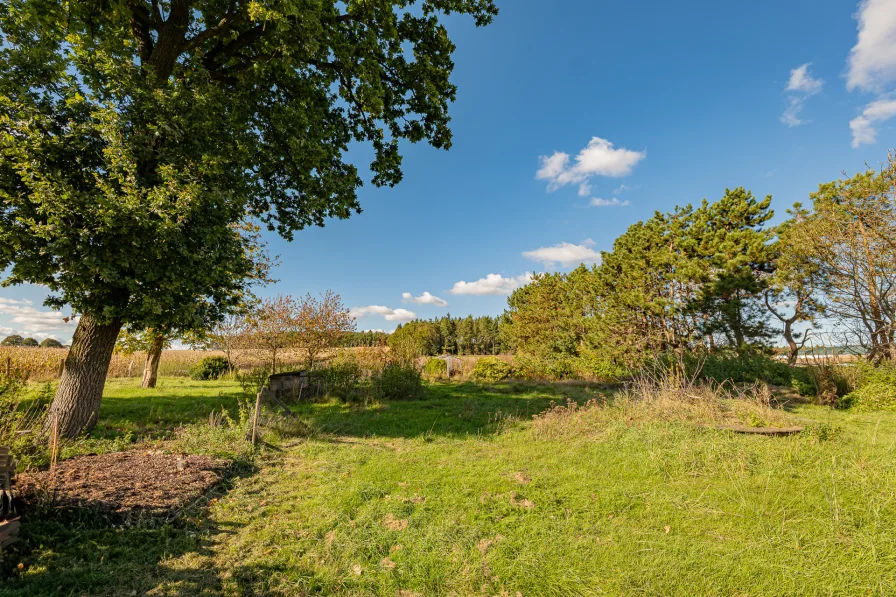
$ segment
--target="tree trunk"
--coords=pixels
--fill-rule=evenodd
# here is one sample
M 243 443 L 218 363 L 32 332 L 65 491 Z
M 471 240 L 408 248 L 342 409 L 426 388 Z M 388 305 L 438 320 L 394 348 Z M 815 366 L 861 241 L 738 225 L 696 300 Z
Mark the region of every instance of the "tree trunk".
M 83 431 L 89 431 L 96 424 L 104 386 L 114 346 L 122 324 L 118 319 L 106 324 L 100 324 L 89 314 L 83 314 L 73 337 L 72 344 L 65 361 L 63 375 L 49 411 L 45 431 L 51 430 L 55 420 L 58 425 L 59 437 L 74 438 Z
M 792 328 L 793 320 L 789 319 L 784 319 L 783 336 L 789 347 L 788 360 L 788 365 L 792 367 L 796 365 L 798 358 L 800 348 L 794 339 Z
M 147 353 L 143 374 L 142 385 L 143 388 L 155 388 L 158 375 L 158 369 L 165 340 L 165 335 L 153 331 L 151 344 Z

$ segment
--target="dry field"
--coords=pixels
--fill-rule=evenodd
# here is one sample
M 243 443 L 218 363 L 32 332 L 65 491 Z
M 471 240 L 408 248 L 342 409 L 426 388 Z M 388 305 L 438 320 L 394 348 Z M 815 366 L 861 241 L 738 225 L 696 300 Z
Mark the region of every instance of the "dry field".
M 51 381 L 59 377 L 60 365 L 68 353 L 68 349 L 14 347 L 0 346 L 0 373 L 8 372 L 32 381 Z M 159 374 L 165 376 L 188 376 L 190 369 L 202 359 L 211 356 L 224 356 L 224 352 L 183 349 L 164 350 L 159 368 Z M 109 378 L 141 377 L 146 356 L 143 351 L 127 354 L 116 352 L 112 358 L 108 373 Z M 344 350 L 351 353 L 365 368 L 376 368 L 388 360 L 388 348 L 349 348 Z M 246 370 L 267 365 L 269 357 L 263 351 L 249 350 L 240 350 L 231 355 L 239 369 Z M 467 379 L 480 356 L 451 356 L 452 377 Z M 303 368 L 303 356 L 299 351 L 285 351 L 277 355 L 278 368 Z M 319 361 L 325 361 L 335 356 L 335 352 L 322 355 Z M 513 363 L 511 355 L 499 355 L 500 359 Z M 421 368 L 430 357 L 420 357 L 418 364 Z
M 68 353 L 67 349 L 13 347 L 1 346 L 0 351 L 0 372 L 7 373 L 26 378 L 31 381 L 50 381 L 59 378 L 60 365 Z M 184 350 L 164 350 L 160 364 L 159 373 L 164 376 L 187 376 L 191 367 L 207 356 L 224 356 L 223 352 L 182 349 Z M 146 354 L 142 352 L 124 354 L 116 352 L 112 358 L 107 377 L 141 377 Z M 256 351 L 240 351 L 234 360 L 241 369 L 249 369 L 265 364 L 265 355 Z M 302 363 L 301 355 L 296 352 L 285 352 L 282 356 L 278 354 L 278 362 L 288 366 L 298 366 Z

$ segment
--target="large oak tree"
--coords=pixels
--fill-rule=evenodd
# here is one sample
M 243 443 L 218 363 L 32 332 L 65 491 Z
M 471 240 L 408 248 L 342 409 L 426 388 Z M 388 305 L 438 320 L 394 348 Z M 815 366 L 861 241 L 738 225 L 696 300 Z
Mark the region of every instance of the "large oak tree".
M 425 141 L 440 149 L 451 146 L 448 107 L 457 92 L 451 81 L 453 45 L 440 18 L 454 12 L 472 15 L 477 25 L 487 25 L 498 11 L 491 0 L 104 0 L 92 1 L 8 0 L 0 4 L 0 263 L 6 273 L 5 284 L 38 283 L 50 288 L 49 306 L 68 306 L 81 317 L 51 411 L 63 436 L 75 435 L 95 422 L 110 356 L 121 326 L 191 329 L 207 325 L 238 304 L 257 271 L 244 225 L 257 221 L 289 239 L 297 229 L 360 212 L 356 191 L 363 180 L 344 154 L 353 141 L 372 146 L 372 183 L 391 186 L 402 179 L 398 140 Z

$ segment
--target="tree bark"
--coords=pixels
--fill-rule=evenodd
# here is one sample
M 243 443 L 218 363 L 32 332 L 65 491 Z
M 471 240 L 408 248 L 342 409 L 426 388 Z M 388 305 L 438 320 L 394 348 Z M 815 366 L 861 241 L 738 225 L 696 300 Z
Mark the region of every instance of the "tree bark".
M 796 365 L 797 363 L 800 348 L 797 344 L 793 336 L 792 325 L 793 321 L 785 318 L 784 323 L 783 335 L 789 347 L 788 360 L 788 365 L 792 367 Z
M 72 340 L 72 344 L 66 359 L 60 383 L 49 411 L 45 431 L 49 431 L 55 422 L 58 426 L 59 437 L 74 438 L 84 431 L 89 431 L 96 424 L 105 381 L 115 343 L 122 325 L 119 319 L 106 324 L 99 324 L 92 315 L 84 313 L 81 318 Z
M 143 374 L 142 385 L 143 388 L 155 388 L 158 375 L 158 369 L 165 340 L 165 336 L 157 332 L 152 332 L 152 339 L 146 358 Z

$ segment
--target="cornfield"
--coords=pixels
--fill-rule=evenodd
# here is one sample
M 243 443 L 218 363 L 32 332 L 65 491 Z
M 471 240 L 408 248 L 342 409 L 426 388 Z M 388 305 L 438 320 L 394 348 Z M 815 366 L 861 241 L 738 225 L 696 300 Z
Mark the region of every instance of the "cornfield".
M 0 346 L 0 374 L 8 373 L 18 378 L 41 382 L 57 379 L 61 371 L 61 364 L 68 354 L 68 349 L 17 347 Z M 204 358 L 214 356 L 225 356 L 222 351 L 180 350 L 164 350 L 159 366 L 159 376 L 189 376 L 191 368 Z M 141 377 L 146 356 L 144 352 L 125 353 L 115 352 L 112 357 L 107 375 L 111 378 Z M 385 348 L 373 348 L 360 347 L 341 350 L 349 351 L 364 369 L 379 369 L 389 360 L 389 351 Z M 262 351 L 250 350 L 238 350 L 231 355 L 235 366 L 243 371 L 269 366 L 269 356 Z M 278 370 L 293 370 L 305 368 L 304 355 L 298 351 L 285 351 L 277 355 Z M 452 377 L 467 379 L 479 356 L 452 357 Z M 333 357 L 335 353 L 323 354 L 316 362 L 317 367 Z M 421 357 L 415 362 L 420 369 L 429 357 Z M 503 360 L 512 361 L 512 357 L 502 356 Z
M 16 377 L 36 381 L 50 381 L 58 378 L 61 370 L 61 364 L 68 354 L 68 349 L 17 347 L 0 346 L 0 373 L 8 373 Z M 162 356 L 159 367 L 159 376 L 188 376 L 191 368 L 204 358 L 211 356 L 224 356 L 224 352 L 191 350 L 165 350 Z M 129 354 L 113 353 L 107 377 L 141 377 L 146 356 L 143 351 Z M 235 365 L 244 370 L 267 365 L 265 353 L 253 351 L 241 351 L 233 356 Z M 296 352 L 286 352 L 278 356 L 278 368 L 301 368 L 303 361 L 302 356 Z

